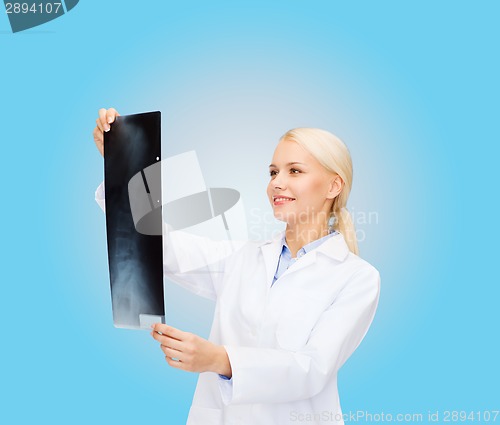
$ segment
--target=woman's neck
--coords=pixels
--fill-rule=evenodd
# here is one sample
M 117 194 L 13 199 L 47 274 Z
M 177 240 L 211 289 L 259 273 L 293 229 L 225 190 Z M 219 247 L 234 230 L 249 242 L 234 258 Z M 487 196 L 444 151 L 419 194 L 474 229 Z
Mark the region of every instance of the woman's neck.
M 306 226 L 302 225 L 298 226 L 295 226 L 288 224 L 285 232 L 286 240 L 288 246 L 291 252 L 292 257 L 296 257 L 298 251 L 304 246 L 308 244 L 329 234 L 328 226 L 326 224 L 311 226 Z

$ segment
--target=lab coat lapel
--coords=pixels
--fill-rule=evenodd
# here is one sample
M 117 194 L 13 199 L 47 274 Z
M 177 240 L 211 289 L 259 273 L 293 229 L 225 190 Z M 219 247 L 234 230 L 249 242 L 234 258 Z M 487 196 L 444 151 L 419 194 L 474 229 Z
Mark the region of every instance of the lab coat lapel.
M 333 236 L 323 243 L 317 248 L 307 253 L 297 261 L 290 266 L 282 275 L 283 276 L 296 272 L 309 266 L 315 263 L 318 255 L 324 255 L 340 262 L 344 261 L 348 254 L 349 249 L 342 234 L 338 234 Z
M 282 247 L 282 239 L 284 235 L 284 230 L 270 241 L 266 242 L 261 245 L 261 248 L 264 260 L 266 271 L 266 282 L 268 283 L 268 287 L 270 286 L 274 278 L 278 264 L 279 257 L 281 253 Z
M 340 262 L 343 262 L 349 254 L 349 248 L 342 234 L 338 233 L 330 238 L 318 247 L 315 251 L 319 254 L 325 255 Z
M 298 271 L 315 263 L 316 257 L 316 250 L 313 250 L 305 255 L 297 261 L 295 263 L 291 264 L 289 268 L 281 275 L 281 277 Z
M 330 238 L 315 249 L 309 252 L 289 267 L 282 275 L 282 277 L 305 268 L 315 263 L 318 255 L 324 255 L 340 262 L 344 261 L 350 251 L 342 234 L 338 233 Z M 271 240 L 262 244 L 261 247 L 265 263 L 267 284 L 271 285 L 277 268 L 278 262 L 282 247 L 282 238 L 285 232 L 283 231 Z

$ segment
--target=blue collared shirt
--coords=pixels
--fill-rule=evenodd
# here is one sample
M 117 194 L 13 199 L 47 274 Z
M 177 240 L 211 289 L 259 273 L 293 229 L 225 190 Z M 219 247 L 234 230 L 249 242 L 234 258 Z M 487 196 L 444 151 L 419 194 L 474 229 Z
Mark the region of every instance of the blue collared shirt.
M 292 258 L 290 250 L 286 242 L 285 234 L 283 235 L 282 242 L 282 250 L 278 261 L 278 265 L 275 273 L 273 281 L 271 287 L 277 279 L 296 261 L 308 252 L 318 247 L 328 239 L 338 233 L 337 231 L 334 231 L 329 234 L 323 237 L 311 242 L 300 249 L 297 254 L 297 258 Z M 219 374 L 220 377 L 225 380 L 230 380 L 231 378 Z

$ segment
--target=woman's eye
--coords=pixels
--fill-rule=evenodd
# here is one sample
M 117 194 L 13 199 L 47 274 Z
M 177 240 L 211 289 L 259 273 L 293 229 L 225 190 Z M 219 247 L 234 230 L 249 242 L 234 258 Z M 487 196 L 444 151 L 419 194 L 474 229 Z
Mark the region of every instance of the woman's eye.
M 270 171 L 270 173 L 269 173 L 271 177 L 277 174 L 277 171 L 273 170 L 274 171 Z
M 292 168 L 291 170 L 290 168 L 290 172 L 294 174 L 296 174 L 300 173 L 300 170 Z

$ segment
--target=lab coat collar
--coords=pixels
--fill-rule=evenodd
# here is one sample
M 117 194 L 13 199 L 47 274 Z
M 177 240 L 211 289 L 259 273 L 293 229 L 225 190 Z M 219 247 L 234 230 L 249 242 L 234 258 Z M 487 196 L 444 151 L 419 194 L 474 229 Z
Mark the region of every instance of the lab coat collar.
M 344 261 L 349 251 L 349 249 L 342 234 L 339 233 L 329 238 L 318 247 L 309 253 L 317 252 L 321 252 L 321 253 L 339 261 Z M 286 232 L 283 230 L 275 235 L 269 240 L 261 242 L 259 245 L 265 252 L 265 254 L 270 255 L 273 253 L 280 254 L 282 249 L 282 242 Z
M 349 253 L 349 249 L 342 234 L 339 232 L 338 234 L 334 235 L 326 241 L 319 246 L 315 251 L 321 253 L 330 257 L 340 262 L 344 261 Z
M 284 274 L 299 270 L 311 264 L 315 261 L 317 254 L 325 255 L 340 262 L 344 261 L 349 253 L 349 249 L 342 234 L 338 233 L 327 240 L 318 247 L 307 253 L 298 261 L 291 266 Z M 272 281 L 275 273 L 282 248 L 282 241 L 285 231 L 282 231 L 271 239 L 260 244 L 261 249 L 263 254 L 266 267 L 268 281 Z

